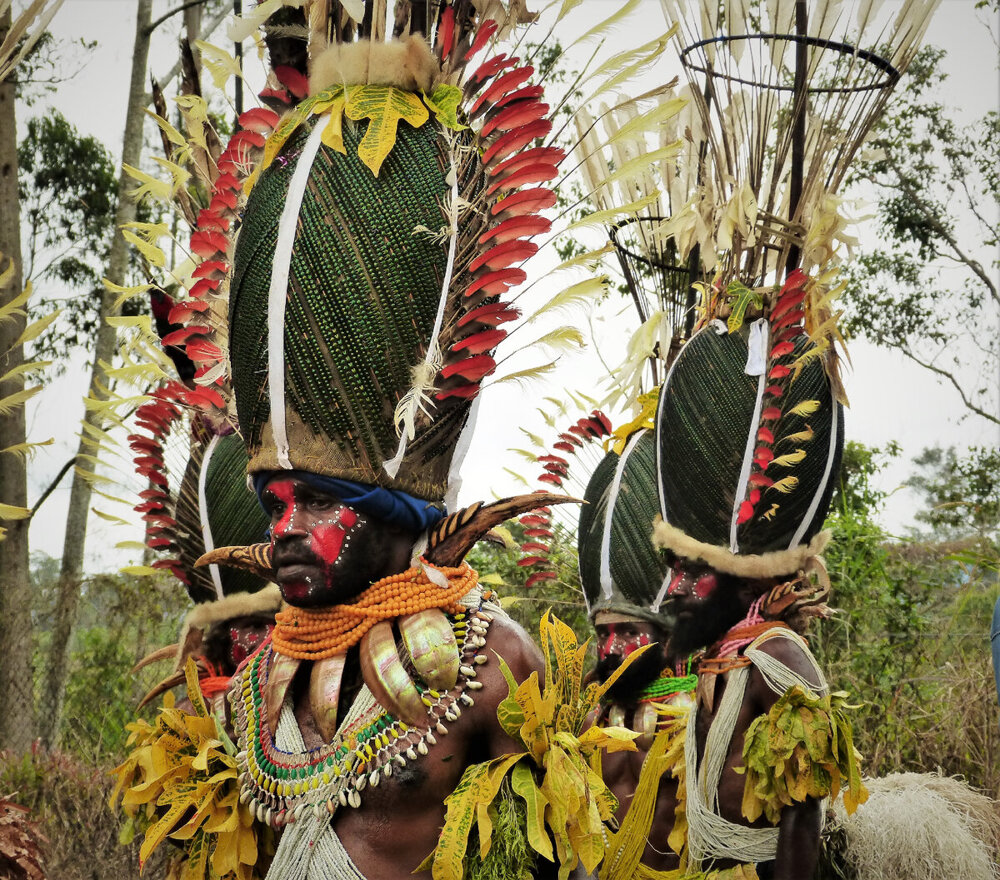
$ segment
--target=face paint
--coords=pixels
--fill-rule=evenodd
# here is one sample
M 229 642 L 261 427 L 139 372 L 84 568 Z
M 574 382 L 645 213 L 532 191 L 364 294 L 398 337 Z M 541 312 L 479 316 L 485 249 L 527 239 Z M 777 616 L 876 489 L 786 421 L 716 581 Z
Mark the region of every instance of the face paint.
M 406 570 L 415 536 L 383 523 L 343 504 L 336 496 L 313 487 L 307 481 L 291 476 L 279 476 L 266 485 L 261 499 L 272 515 L 272 545 L 274 552 L 275 578 L 284 599 L 291 604 L 302 607 L 326 607 L 350 601 L 374 582 L 387 575 Z
M 357 513 L 343 505 L 332 518 L 316 525 L 312 531 L 310 547 L 329 567 L 338 563 L 342 547 L 350 542 L 350 530 L 357 522 Z
M 284 508 L 278 521 L 272 528 L 272 545 L 275 538 L 284 536 L 290 529 L 295 512 L 295 503 L 294 490 L 291 482 L 283 480 L 269 483 L 266 490 L 283 504 Z
M 645 645 L 651 644 L 653 640 L 649 633 L 637 630 L 630 625 L 610 624 L 606 626 L 608 632 L 598 649 L 598 655 L 599 659 L 614 655 L 624 658 Z

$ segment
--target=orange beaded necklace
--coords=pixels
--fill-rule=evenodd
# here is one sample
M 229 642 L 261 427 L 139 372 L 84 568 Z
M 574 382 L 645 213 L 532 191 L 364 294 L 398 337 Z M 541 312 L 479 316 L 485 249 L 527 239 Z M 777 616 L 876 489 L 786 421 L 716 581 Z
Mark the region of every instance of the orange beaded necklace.
M 448 587 L 440 587 L 430 581 L 422 567 L 413 567 L 404 572 L 383 578 L 359 594 L 355 602 L 318 610 L 288 606 L 276 614 L 276 624 L 272 634 L 272 645 L 277 653 L 297 659 L 318 660 L 346 653 L 379 621 L 403 616 L 432 608 L 455 612 L 461 609 L 458 601 L 478 583 L 478 573 L 464 562 L 458 567 L 435 567 L 421 559 L 422 564 L 434 568 L 446 576 L 449 582 Z

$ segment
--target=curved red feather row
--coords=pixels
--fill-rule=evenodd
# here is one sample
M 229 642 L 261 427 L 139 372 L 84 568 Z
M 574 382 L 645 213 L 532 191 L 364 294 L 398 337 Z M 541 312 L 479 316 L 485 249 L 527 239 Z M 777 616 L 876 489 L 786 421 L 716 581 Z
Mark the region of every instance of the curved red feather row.
M 464 306 L 454 326 L 460 333 L 445 351 L 436 391 L 436 400 L 475 398 L 483 379 L 496 369 L 492 353 L 508 334 L 501 325 L 519 317 L 518 309 L 501 298 L 528 277 L 520 265 L 539 250 L 531 238 L 549 231 L 552 223 L 539 212 L 556 205 L 556 194 L 545 185 L 558 176 L 558 165 L 566 155 L 560 148 L 532 146 L 534 141 L 547 135 L 552 129 L 548 105 L 542 102 L 543 86 L 526 84 L 535 73 L 534 67 L 502 52 L 482 63 L 470 76 L 464 90 L 469 97 L 476 96 L 468 111 L 470 120 L 481 120 L 482 160 L 488 179 L 486 195 L 496 199 L 489 210 L 490 227 L 478 237 L 475 256 L 454 276 L 464 285 Z M 478 29 L 464 60 L 471 59 L 486 46 L 498 26 L 491 19 Z
M 736 521 L 741 525 L 752 519 L 757 513 L 763 493 L 777 481 L 765 473 L 775 459 L 774 445 L 781 439 L 777 426 L 783 415 L 781 400 L 793 376 L 791 361 L 795 347 L 794 338 L 804 333 L 804 311 L 801 307 L 809 278 L 802 270 L 796 269 L 786 279 L 769 317 L 770 347 L 767 364 L 767 380 L 756 438 L 758 444 L 755 448 L 746 490 L 746 498 L 741 502 Z
M 169 314 L 169 321 L 182 327 L 164 338 L 164 344 L 183 346 L 188 357 L 196 365 L 195 388 L 183 388 L 178 399 L 185 404 L 205 412 L 226 412 L 226 374 L 217 368 L 225 363 L 225 351 L 212 340 L 214 329 L 210 322 L 211 300 L 224 288 L 229 268 L 230 250 L 243 184 L 260 158 L 267 137 L 278 123 L 279 115 L 265 106 L 246 110 L 238 119 L 238 128 L 219 157 L 212 195 L 208 207 L 199 211 L 196 227 L 190 239 L 190 251 L 201 260 L 192 273 L 193 283 L 188 291 L 188 298 L 176 304 Z M 285 89 L 266 89 L 258 96 L 264 99 L 276 99 L 285 104 L 292 104 L 292 97 L 305 97 L 309 86 L 302 76 L 290 68 L 274 70 Z M 211 382 L 203 385 L 200 380 L 213 369 L 221 374 Z
M 135 421 L 138 428 L 148 433 L 132 433 L 126 439 L 134 455 L 135 472 L 148 480 L 150 486 L 139 493 L 141 501 L 134 508 L 146 525 L 145 544 L 157 552 L 176 552 L 176 521 L 172 515 L 174 501 L 170 494 L 164 466 L 163 445 L 173 426 L 181 418 L 182 412 L 179 403 L 187 389 L 180 381 L 170 380 L 150 395 L 152 399 L 137 409 Z M 152 567 L 169 569 L 183 584 L 188 585 L 189 580 L 175 555 L 156 560 Z
M 539 455 L 536 460 L 542 465 L 543 471 L 537 479 L 547 486 L 561 488 L 569 475 L 571 460 L 566 456 L 575 455 L 578 448 L 611 435 L 612 424 L 605 414 L 595 409 L 589 415 L 579 419 L 564 432 L 558 435 L 559 439 L 552 447 L 567 455 L 545 454 Z M 518 521 L 524 528 L 524 534 L 527 539 L 521 546 L 523 556 L 517 561 L 517 566 L 533 569 L 524 586 L 529 589 L 539 582 L 554 580 L 558 577 L 549 554 L 551 544 L 543 543 L 543 539 L 550 541 L 554 538 L 551 509 L 546 507 L 521 516 Z

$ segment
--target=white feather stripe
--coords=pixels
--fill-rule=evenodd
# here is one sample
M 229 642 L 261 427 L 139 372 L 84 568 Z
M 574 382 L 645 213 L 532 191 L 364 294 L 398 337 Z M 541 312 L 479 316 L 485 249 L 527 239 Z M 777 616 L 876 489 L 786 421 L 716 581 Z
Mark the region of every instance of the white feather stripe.
M 278 463 L 283 469 L 294 469 L 289 457 L 285 405 L 284 321 L 290 265 L 298 218 L 312 165 L 320 147 L 324 125 L 318 122 L 314 127 L 299 158 L 291 180 L 279 223 L 278 236 L 273 259 L 268 299 L 268 389 L 273 442 L 276 448 Z
M 474 434 L 482 398 L 487 389 L 481 389 L 474 399 L 465 425 L 459 436 L 449 469 L 445 499 L 445 510 L 450 511 L 458 511 L 458 497 L 462 484 L 461 469 L 471 444 Z
M 767 384 L 766 372 L 762 372 L 758 378 L 758 385 L 754 410 L 749 425 L 749 430 L 741 469 L 735 489 L 730 528 L 730 551 L 735 554 L 739 554 L 739 546 L 737 535 L 739 510 L 742 502 L 745 498 L 747 485 L 750 473 L 762 408 L 764 392 Z M 760 332 L 760 344 L 767 350 L 769 338 L 769 325 L 765 319 L 761 318 L 754 324 L 761 324 L 762 328 Z
M 220 435 L 214 435 L 206 448 L 202 459 L 198 482 L 198 499 L 199 515 L 205 552 L 211 552 L 215 547 L 209 519 L 206 487 L 208 470 L 213 455 L 220 439 Z M 219 566 L 214 563 L 209 565 L 209 570 L 216 593 L 218 599 L 224 599 L 224 594 Z
M 602 532 L 600 559 L 600 583 L 604 597 L 609 600 L 612 596 L 613 582 L 610 567 L 610 549 L 611 533 L 614 510 L 621 488 L 621 484 L 627 462 L 635 447 L 645 432 L 645 429 L 636 432 L 630 440 L 617 463 L 606 506 L 604 526 Z
M 449 209 L 450 239 L 448 257 L 434 326 L 428 344 L 423 364 L 415 372 L 416 381 L 403 399 L 410 398 L 404 412 L 395 414 L 397 425 L 402 421 L 404 426 L 395 455 L 383 463 L 383 468 L 390 477 L 395 478 L 401 465 L 409 439 L 414 436 L 416 412 L 424 398 L 423 388 L 428 381 L 429 366 L 440 362 L 441 357 L 438 347 L 438 339 L 442 326 L 456 259 L 458 228 L 458 215 L 460 208 L 457 167 L 453 148 L 449 141 L 449 154 L 450 170 L 448 176 L 451 186 L 451 202 Z M 434 377 L 430 376 L 431 384 Z

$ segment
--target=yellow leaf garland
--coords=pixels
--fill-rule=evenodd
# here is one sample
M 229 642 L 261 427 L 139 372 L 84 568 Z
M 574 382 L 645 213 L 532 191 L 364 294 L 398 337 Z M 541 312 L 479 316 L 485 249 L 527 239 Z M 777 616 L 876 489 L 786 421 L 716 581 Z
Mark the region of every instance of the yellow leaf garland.
M 468 861 L 486 858 L 494 842 L 493 828 L 506 796 L 513 795 L 525 813 L 520 832 L 533 856 L 559 862 L 559 877 L 564 880 L 579 863 L 590 873 L 599 865 L 604 853 L 604 823 L 611 820 L 618 803 L 599 775 L 601 751 L 633 750 L 636 733 L 618 728 L 583 728 L 588 716 L 606 690 L 642 651 L 635 652 L 608 682 L 582 689 L 583 662 L 587 645 L 579 645 L 573 630 L 549 612 L 540 621 L 540 634 L 546 661 L 545 685 L 542 689 L 537 672 L 518 685 L 501 657 L 500 665 L 510 693 L 498 706 L 498 719 L 505 732 L 524 743 L 525 751 L 468 767 L 454 792 L 446 800 L 446 819 L 438 844 L 425 865 L 431 867 L 434 880 L 459 880 L 476 870 Z M 477 831 L 480 845 L 470 854 L 470 834 Z
M 175 875 L 188 880 L 254 880 L 264 875 L 267 861 L 259 858 L 260 850 L 272 850 L 271 830 L 259 826 L 246 808 L 239 803 L 239 787 L 233 747 L 203 701 L 193 660 L 189 659 L 185 672 L 188 696 L 194 711 L 190 713 L 174 708 L 172 694 L 165 695 L 164 704 L 152 725 L 141 719 L 128 725 L 130 756 L 112 772 L 118 778 L 109 803 L 113 807 L 121 800 L 121 808 L 128 818 L 130 835 L 136 828 L 144 834 L 139 857 L 143 863 L 164 840 L 170 839 L 182 845 L 181 863 L 175 866 Z
M 849 815 L 869 796 L 862 782 L 858 754 L 853 745 L 852 729 L 846 713 L 849 708 L 846 693 L 840 692 L 821 697 L 811 696 L 796 685 L 779 698 L 767 714 L 756 719 L 745 733 L 743 755 L 746 777 L 742 809 L 749 822 L 754 822 L 763 814 L 773 824 L 777 824 L 782 807 L 811 798 L 837 797 L 843 787 L 844 806 Z

